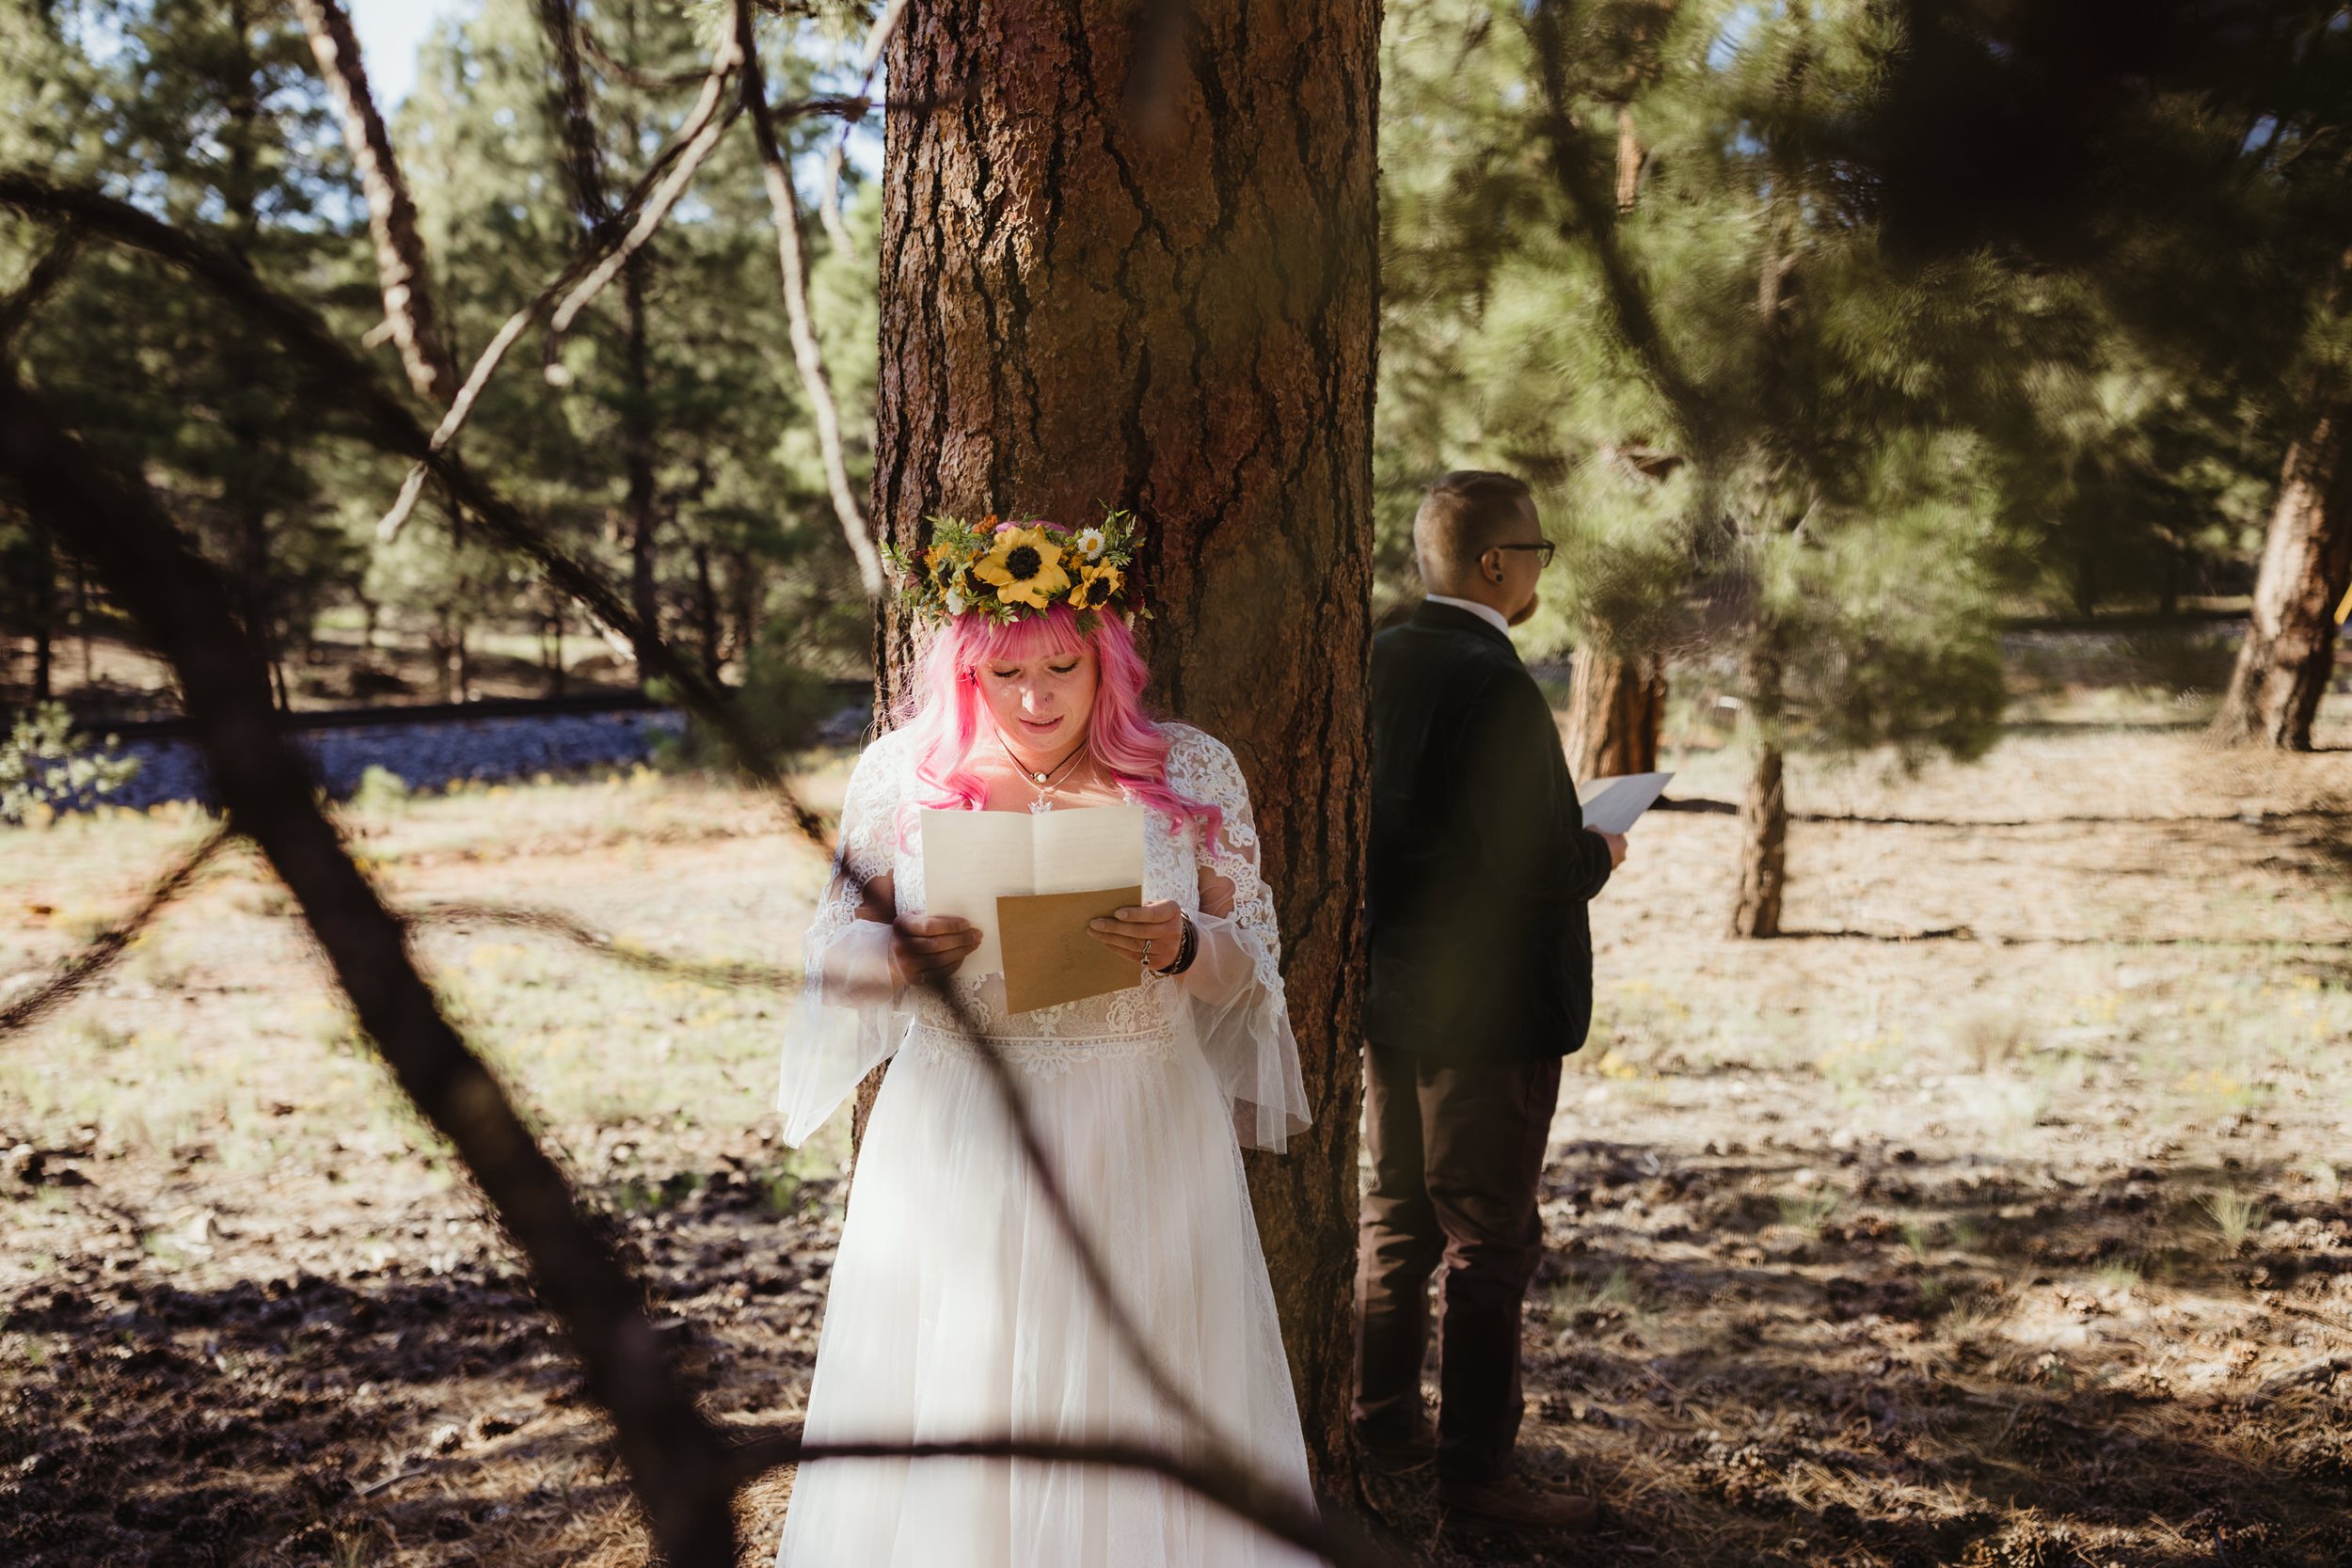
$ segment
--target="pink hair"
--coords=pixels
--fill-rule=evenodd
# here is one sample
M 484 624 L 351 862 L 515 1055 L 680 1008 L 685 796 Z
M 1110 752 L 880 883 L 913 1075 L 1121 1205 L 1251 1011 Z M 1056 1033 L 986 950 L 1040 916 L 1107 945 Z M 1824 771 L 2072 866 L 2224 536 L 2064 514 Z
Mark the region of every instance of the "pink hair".
M 914 731 L 917 779 L 930 796 L 915 803 L 936 809 L 982 809 L 987 784 L 969 766 L 974 748 L 996 731 L 978 688 L 978 669 L 992 660 L 1017 660 L 1074 654 L 1090 644 L 1097 657 L 1098 681 L 1087 738 L 1093 757 L 1138 802 L 1200 830 L 1202 844 L 1215 844 L 1223 823 L 1219 808 L 1175 793 L 1167 783 L 1168 736 L 1143 709 L 1142 693 L 1149 672 L 1126 623 L 1115 612 L 1097 610 L 1090 630 L 1080 631 L 1077 613 L 1063 603 L 1008 625 L 973 614 L 957 617 L 937 633 L 925 659 L 919 679 L 898 716 L 899 727 Z

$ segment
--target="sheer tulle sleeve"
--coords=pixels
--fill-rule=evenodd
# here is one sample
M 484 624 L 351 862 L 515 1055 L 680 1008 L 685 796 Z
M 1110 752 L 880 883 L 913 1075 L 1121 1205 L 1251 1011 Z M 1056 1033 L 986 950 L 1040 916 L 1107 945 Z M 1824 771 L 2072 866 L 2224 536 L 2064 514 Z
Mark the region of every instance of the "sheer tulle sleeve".
M 892 874 L 900 794 L 899 745 L 887 736 L 868 748 L 856 764 L 846 794 L 834 873 L 812 919 L 803 944 L 803 988 L 786 1028 L 778 1101 L 787 1144 L 797 1146 L 817 1131 L 867 1073 L 896 1051 L 910 1022 L 905 993 L 892 985 L 889 968 L 890 927 L 859 917 L 859 878 L 869 879 Z
M 1168 783 L 1182 794 L 1216 805 L 1223 813 L 1222 832 L 1198 855 L 1200 867 L 1232 884 L 1231 914 L 1203 912 L 1196 916 L 1200 950 L 1183 983 L 1199 1044 L 1232 1102 L 1239 1139 L 1245 1146 L 1279 1151 L 1310 1119 L 1279 963 L 1279 938 L 1272 896 L 1261 874 L 1259 841 L 1243 775 L 1229 748 L 1189 726 L 1172 726 Z

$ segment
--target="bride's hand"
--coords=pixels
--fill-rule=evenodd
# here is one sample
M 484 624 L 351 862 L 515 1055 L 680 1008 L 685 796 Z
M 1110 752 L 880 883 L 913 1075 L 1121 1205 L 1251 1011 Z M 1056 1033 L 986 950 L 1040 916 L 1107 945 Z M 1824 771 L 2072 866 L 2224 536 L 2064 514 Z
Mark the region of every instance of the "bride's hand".
M 979 928 L 961 918 L 944 915 L 909 915 L 894 920 L 890 961 L 894 985 L 903 986 L 929 978 L 945 979 L 951 976 L 980 942 Z
M 1161 900 L 1140 906 L 1120 909 L 1111 917 L 1090 921 L 1089 935 L 1119 952 L 1158 969 L 1176 961 L 1181 949 L 1184 913 L 1175 900 Z

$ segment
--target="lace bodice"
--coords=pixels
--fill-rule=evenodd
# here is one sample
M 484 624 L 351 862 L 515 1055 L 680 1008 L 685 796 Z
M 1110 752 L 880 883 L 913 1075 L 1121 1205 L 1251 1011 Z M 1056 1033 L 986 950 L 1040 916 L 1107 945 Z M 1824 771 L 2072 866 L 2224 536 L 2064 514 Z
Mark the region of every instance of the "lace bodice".
M 1144 899 L 1172 899 L 1195 918 L 1201 955 L 1182 979 L 1149 974 L 1138 987 L 1025 1013 L 1007 1013 L 1002 975 L 959 975 L 952 982 L 971 1015 L 1015 1064 L 1063 1069 L 1092 1054 L 1120 1055 L 1152 1038 L 1198 1043 L 1235 1101 L 1244 1140 L 1273 1148 L 1306 1117 L 1279 969 L 1279 938 L 1271 896 L 1260 874 L 1257 833 L 1240 768 L 1228 747 L 1193 726 L 1169 723 L 1167 783 L 1179 795 L 1216 805 L 1224 819 L 1213 845 L 1190 824 L 1150 810 L 1145 851 Z M 829 1096 L 852 1055 L 860 1065 L 848 1083 L 898 1048 L 909 1032 L 950 1042 L 961 1035 L 950 1009 L 920 988 L 897 992 L 884 1004 L 872 983 L 850 1007 L 837 984 L 828 995 L 827 974 L 840 974 L 842 944 L 882 933 L 858 919 L 857 880 L 836 873 L 814 919 L 803 949 L 808 990 L 795 1019 L 796 1038 L 787 1038 L 783 1101 L 792 1142 L 802 1120 L 830 1113 Z M 900 915 L 926 910 L 919 818 L 913 744 L 903 730 L 879 738 L 859 759 L 844 800 L 838 863 L 864 879 L 890 876 Z M 1200 879 L 1205 868 L 1233 884 L 1232 915 L 1209 916 L 1200 911 Z M 854 1011 L 855 1047 L 845 1051 L 850 1022 L 843 1013 Z

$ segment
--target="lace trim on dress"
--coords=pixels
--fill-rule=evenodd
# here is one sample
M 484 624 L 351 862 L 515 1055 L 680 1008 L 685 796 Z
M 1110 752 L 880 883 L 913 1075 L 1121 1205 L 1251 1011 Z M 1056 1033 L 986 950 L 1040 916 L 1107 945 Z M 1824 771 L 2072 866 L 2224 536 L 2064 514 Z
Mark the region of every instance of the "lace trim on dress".
M 1075 1068 L 1128 1059 L 1161 1059 L 1173 1054 L 1178 1043 L 1172 1032 L 1163 1029 L 1154 1033 L 1117 1038 L 1065 1039 L 1053 1037 L 988 1037 L 989 1043 L 1007 1065 L 1026 1075 L 1056 1077 Z M 979 1045 L 959 1034 L 943 1032 L 920 1022 L 911 1032 L 899 1053 L 904 1059 L 943 1058 L 980 1063 L 986 1060 Z
M 1152 975 L 1131 990 L 1023 1014 L 1007 1011 L 1001 976 L 960 977 L 954 982 L 966 1015 L 991 1038 L 1017 1043 L 1040 1062 L 1098 1059 L 1103 1046 L 1122 1053 L 1133 1042 L 1178 1037 L 1197 1043 L 1234 1108 L 1237 1135 L 1250 1146 L 1277 1149 L 1306 1122 L 1306 1104 L 1279 967 L 1279 937 L 1273 900 L 1261 874 L 1258 838 L 1243 775 L 1229 748 L 1193 726 L 1170 723 L 1167 777 L 1173 790 L 1220 808 L 1224 827 L 1215 846 L 1154 812 L 1146 843 L 1145 898 L 1172 898 L 1195 917 L 1200 940 L 1196 967 L 1184 981 Z M 912 738 L 903 730 L 878 738 L 859 758 L 844 800 L 836 872 L 815 911 L 803 950 L 807 985 L 786 1036 L 780 1101 L 787 1142 L 797 1145 L 813 1132 L 866 1073 L 900 1046 L 914 1026 L 935 1037 L 960 1036 L 955 1011 L 921 989 L 896 991 L 877 982 L 882 960 L 882 927 L 860 920 L 856 878 L 892 877 L 898 911 L 916 914 L 926 908 L 919 829 L 902 834 L 900 806 L 916 794 Z M 1232 914 L 1213 917 L 1200 910 L 1200 871 L 1212 870 L 1235 889 Z

